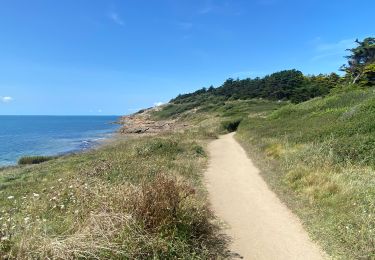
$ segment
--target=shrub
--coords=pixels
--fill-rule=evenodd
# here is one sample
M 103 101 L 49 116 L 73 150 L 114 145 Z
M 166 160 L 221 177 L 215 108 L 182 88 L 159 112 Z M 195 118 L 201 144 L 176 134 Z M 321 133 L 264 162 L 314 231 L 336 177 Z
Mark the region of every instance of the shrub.
M 191 187 L 177 183 L 176 179 L 167 177 L 161 174 L 156 176 L 154 181 L 142 183 L 141 189 L 137 190 L 131 197 L 130 195 L 129 204 L 130 210 L 137 220 L 143 223 L 144 228 L 148 230 L 156 231 L 157 229 L 169 227 L 178 223 L 178 219 L 177 217 L 178 211 L 183 210 L 182 205 L 183 205 L 182 201 L 195 193 L 194 189 Z
M 21 165 L 37 164 L 57 158 L 54 156 L 23 156 L 25 157 L 21 157 L 18 161 L 18 164 Z
M 238 118 L 240 119 L 234 119 L 222 122 L 222 125 L 223 129 L 229 132 L 233 132 L 237 130 L 238 127 L 242 120 L 242 118 Z
M 182 152 L 182 146 L 178 144 L 178 142 L 174 140 L 165 139 L 161 138 L 155 138 L 149 142 L 136 147 L 136 153 L 139 155 L 145 156 L 160 155 L 164 155 L 175 156 L 180 153 Z
M 197 145 L 193 147 L 193 149 L 198 156 L 206 156 L 206 154 L 202 146 L 198 145 Z

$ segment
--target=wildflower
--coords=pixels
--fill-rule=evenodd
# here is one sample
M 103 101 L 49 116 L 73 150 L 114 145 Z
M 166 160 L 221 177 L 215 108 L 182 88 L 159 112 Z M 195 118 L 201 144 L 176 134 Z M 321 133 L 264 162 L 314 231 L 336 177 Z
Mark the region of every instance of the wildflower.
M 4 237 L 1 237 L 1 241 L 4 241 L 10 239 L 6 236 L 2 236 Z
M 29 223 L 28 222 L 30 218 L 29 217 L 25 217 L 24 220 L 25 223 Z
M 14 199 L 14 196 L 9 196 L 7 197 L 10 201 L 10 199 Z
M 65 205 L 62 204 L 61 206 L 60 204 L 60 208 L 63 209 L 65 208 Z
M 62 178 L 58 179 L 59 182 L 63 181 L 62 180 Z
M 73 185 L 70 185 L 69 188 L 72 189 L 73 187 Z
M 39 194 L 35 193 L 33 193 L 34 198 L 35 197 L 39 197 Z
M 74 214 L 78 214 L 79 212 L 79 210 L 75 210 L 74 213 Z

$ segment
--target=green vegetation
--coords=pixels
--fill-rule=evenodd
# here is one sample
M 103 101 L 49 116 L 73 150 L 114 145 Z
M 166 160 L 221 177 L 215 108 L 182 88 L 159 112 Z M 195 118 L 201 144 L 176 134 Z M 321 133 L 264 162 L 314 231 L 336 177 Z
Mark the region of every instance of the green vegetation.
M 290 104 L 262 118 L 260 117 L 243 120 L 238 130 L 237 138 L 256 161 L 263 170 L 263 176 L 274 189 L 302 219 L 314 238 L 319 240 L 326 251 L 342 259 L 369 259 L 375 257 L 375 209 L 374 168 L 375 164 L 374 143 L 375 130 L 374 121 L 375 94 L 372 89 L 353 91 L 331 95 L 325 98 L 319 98 L 296 105 Z
M 343 65 L 341 69 L 347 73 L 347 77 L 351 79 L 353 84 L 358 83 L 365 86 L 370 86 L 375 84 L 375 38 L 369 37 L 362 41 L 356 40 L 358 46 L 348 50 L 352 53 L 347 56 L 348 60 L 348 65 Z
M 227 132 L 234 131 L 229 125 L 240 122 L 237 131 L 236 137 L 261 169 L 264 178 L 270 186 L 301 219 L 313 238 L 317 240 L 328 253 L 341 259 L 375 258 L 375 210 L 374 203 L 375 199 L 374 178 L 375 156 L 373 147 L 375 142 L 375 94 L 374 89 L 349 88 L 347 91 L 338 89 L 333 93 L 323 98 L 317 98 L 298 104 L 259 100 L 246 100 L 228 101 L 223 105 L 216 107 L 206 104 L 191 111 L 184 112 L 179 116 L 197 125 L 209 121 L 220 128 L 226 127 Z
M 66 156 L 37 165 L 19 166 L 0 170 L 0 206 L 1 210 L 0 225 L 0 255 L 5 258 L 34 259 L 100 258 L 133 259 L 216 259 L 224 256 L 226 241 L 218 232 L 218 223 L 209 209 L 201 179 L 201 173 L 208 159 L 203 149 L 208 137 L 214 135 L 199 128 L 195 128 L 183 133 L 162 135 L 117 141 L 100 149 L 81 154 Z
M 329 254 L 340 259 L 375 259 L 375 185 L 375 122 L 375 51 L 374 38 L 367 38 L 363 41 L 357 41 L 358 46 L 348 51 L 352 53 L 348 57 L 348 66 L 343 67 L 346 74 L 343 78 L 335 74 L 328 75 L 306 76 L 296 70 L 284 71 L 272 74 L 261 79 L 228 80 L 221 86 L 217 88 L 202 89 L 190 94 L 180 95 L 172 100 L 170 104 L 157 114 L 160 118 L 180 117 L 198 124 L 204 120 L 210 119 L 212 123 L 218 125 L 227 132 L 237 130 L 236 137 L 261 169 L 264 178 L 270 186 L 280 197 L 301 219 L 313 238 L 318 241 Z
M 18 161 L 18 164 L 21 165 L 33 164 L 37 164 L 51 160 L 57 158 L 54 156 L 23 156 L 25 157 L 21 157 Z
M 221 124 L 224 129 L 225 130 L 229 132 L 235 132 L 237 129 L 242 120 L 242 118 L 238 118 L 238 119 L 227 120 L 222 122 Z
M 231 79 L 226 80 L 223 85 L 217 88 L 211 87 L 207 89 L 204 88 L 193 93 L 189 94 L 180 95 L 170 101 L 174 104 L 180 104 L 181 109 L 186 110 L 199 106 L 203 102 L 209 101 L 215 103 L 222 101 L 242 99 L 246 99 L 263 98 L 271 100 L 289 100 L 295 103 L 304 101 L 314 97 L 327 95 L 329 91 L 344 80 L 334 73 L 329 75 L 305 76 L 300 71 L 294 70 L 285 70 L 261 78 L 237 80 Z

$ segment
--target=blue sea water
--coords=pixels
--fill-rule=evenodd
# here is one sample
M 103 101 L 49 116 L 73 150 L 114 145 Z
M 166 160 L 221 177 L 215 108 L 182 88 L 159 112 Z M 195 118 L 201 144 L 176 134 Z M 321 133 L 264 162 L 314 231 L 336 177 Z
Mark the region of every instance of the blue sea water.
M 70 152 L 88 149 L 92 147 L 115 132 L 119 126 L 111 123 L 117 121 L 118 117 L 114 116 L 0 116 L 0 166 L 12 165 L 16 163 L 19 158 L 23 156 L 36 155 L 57 155 Z

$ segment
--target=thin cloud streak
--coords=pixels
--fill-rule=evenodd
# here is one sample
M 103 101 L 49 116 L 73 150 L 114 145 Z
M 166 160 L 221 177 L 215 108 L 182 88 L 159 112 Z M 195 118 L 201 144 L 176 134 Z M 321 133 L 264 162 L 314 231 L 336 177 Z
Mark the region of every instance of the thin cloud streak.
M 112 13 L 108 13 L 110 14 L 108 15 L 111 20 L 115 23 L 121 26 L 125 26 L 125 22 L 122 19 L 119 14 L 115 12 L 110 12 Z
M 355 39 L 344 39 L 334 43 L 324 43 L 318 42 L 315 47 L 315 51 L 316 55 L 312 58 L 312 61 L 315 61 L 323 59 L 335 57 L 336 56 L 342 58 L 346 55 L 346 50 L 351 48 L 355 46 Z M 320 39 L 317 40 L 320 41 Z
M 193 23 L 189 22 L 180 22 L 176 24 L 181 28 L 181 29 L 188 30 L 192 29 L 193 25 Z

